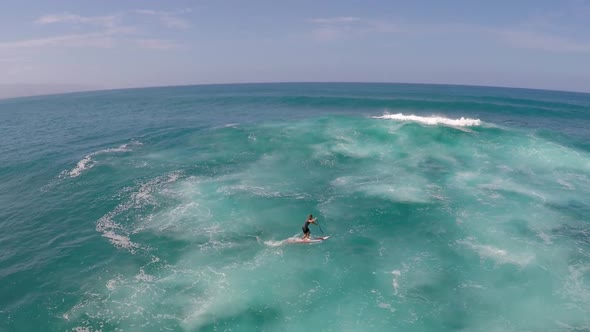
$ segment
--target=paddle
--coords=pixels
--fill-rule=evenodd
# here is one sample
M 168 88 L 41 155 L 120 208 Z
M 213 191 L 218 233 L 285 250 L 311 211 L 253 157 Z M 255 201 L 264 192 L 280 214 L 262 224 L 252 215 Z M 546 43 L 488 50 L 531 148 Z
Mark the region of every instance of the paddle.
M 324 235 L 324 233 L 321 227 L 321 226 L 317 220 L 316 219 L 316 223 L 318 226 L 323 235 Z

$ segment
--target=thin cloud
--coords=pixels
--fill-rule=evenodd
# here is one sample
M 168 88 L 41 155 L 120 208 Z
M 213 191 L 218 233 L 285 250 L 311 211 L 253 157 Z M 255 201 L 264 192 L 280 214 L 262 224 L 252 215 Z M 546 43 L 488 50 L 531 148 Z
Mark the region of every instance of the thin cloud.
M 535 20 L 533 24 L 529 22 L 510 28 L 500 28 L 469 24 L 455 23 L 430 24 L 426 23 L 397 21 L 393 20 L 388 21 L 368 19 L 361 19 L 357 17 L 334 17 L 330 18 L 317 18 L 310 21 L 315 24 L 311 32 L 316 41 L 329 42 L 365 36 L 369 34 L 406 34 L 419 35 L 446 34 L 450 36 L 454 35 L 471 34 L 479 35 L 481 38 L 494 39 L 514 48 L 528 49 L 547 52 L 562 53 L 590 53 L 590 41 L 570 38 L 563 35 L 568 33 L 548 19 L 543 21 Z
M 147 9 L 139 9 L 133 11 L 139 14 L 156 15 L 179 15 L 188 13 L 192 12 L 192 8 L 181 8 L 183 9 L 179 9 L 171 11 L 159 11 Z
M 555 35 L 523 30 L 499 30 L 492 32 L 496 35 L 503 41 L 515 47 L 559 53 L 590 53 L 590 43 L 578 41 Z
M 143 9 L 135 10 L 135 11 L 104 16 L 84 16 L 70 13 L 54 14 L 48 14 L 40 17 L 33 22 L 39 25 L 62 24 L 84 25 L 93 26 L 100 31 L 78 34 L 68 34 L 39 38 L 33 38 L 21 40 L 0 42 L 0 50 L 53 47 L 80 47 L 109 48 L 114 46 L 119 39 L 124 35 L 135 34 L 142 33 L 136 27 L 126 26 L 119 24 L 120 18 L 130 13 L 134 13 L 144 15 L 149 15 L 157 17 L 164 26 L 177 29 L 186 29 L 190 27 L 190 22 L 175 16 L 177 15 L 187 13 L 191 11 L 190 9 L 183 9 L 171 12 L 167 12 Z M 170 50 L 180 48 L 182 45 L 170 40 L 148 38 L 134 40 L 134 43 L 139 47 L 147 49 L 160 50 Z
M 134 12 L 138 14 L 145 15 L 154 16 L 158 18 L 162 25 L 169 28 L 180 29 L 187 29 L 191 27 L 191 23 L 189 21 L 182 18 L 178 17 L 178 15 L 190 12 L 190 9 L 184 9 L 176 11 L 171 12 L 150 10 L 146 9 L 139 9 L 134 11 Z
M 135 27 L 123 26 L 118 23 L 121 13 L 104 16 L 95 16 L 91 17 L 69 13 L 49 14 L 41 17 L 33 22 L 40 25 L 59 24 L 90 25 L 98 29 L 100 31 L 80 34 L 68 34 L 46 37 L 4 42 L 0 42 L 0 49 L 16 49 L 31 48 L 54 47 L 82 47 L 105 48 L 113 47 L 117 36 L 127 34 L 135 33 L 138 31 Z
M 335 41 L 343 38 L 348 35 L 347 31 L 348 29 L 339 28 L 330 26 L 320 27 L 312 31 L 313 36 L 316 41 L 325 42 Z
M 315 25 L 312 33 L 313 38 L 317 41 L 324 42 L 336 41 L 344 38 L 349 34 L 355 34 L 359 32 L 363 25 L 360 18 L 350 16 L 342 17 L 316 18 L 308 20 Z
M 182 29 L 186 29 L 190 28 L 191 24 L 187 21 L 183 19 L 177 17 L 169 16 L 161 16 L 160 20 L 164 26 L 171 28 Z
M 398 33 L 403 31 L 407 29 L 407 27 L 404 27 L 398 23 L 378 21 L 372 21 L 370 24 L 370 29 L 376 32 L 385 33 Z
M 18 49 L 29 48 L 52 47 L 58 46 L 67 47 L 85 47 L 108 48 L 112 47 L 114 44 L 113 38 L 107 34 L 101 33 L 90 33 L 86 34 L 77 34 L 63 35 L 43 38 L 31 39 L 8 42 L 0 42 L 0 49 Z
M 156 15 L 161 12 L 159 12 L 154 10 L 139 9 L 134 11 L 138 14 L 151 15 Z
M 590 53 L 590 39 L 585 35 L 580 33 L 581 21 L 575 19 L 585 17 L 590 13 L 590 6 L 580 2 L 575 2 L 562 6 L 560 10 L 548 12 L 549 11 L 536 11 L 515 26 L 506 28 L 499 28 L 493 29 L 492 33 L 503 42 L 514 47 L 557 53 Z
M 159 50 L 169 50 L 181 48 L 179 44 L 175 42 L 170 40 L 156 39 L 139 39 L 135 41 L 138 46 L 142 48 L 148 49 Z
M 356 17 L 335 17 L 331 18 L 317 18 L 310 21 L 314 24 L 312 31 L 312 34 L 315 40 L 320 41 L 333 41 L 357 37 L 373 33 L 398 33 L 408 29 L 397 22 L 392 22 L 369 19 L 363 19 Z
M 63 23 L 82 24 L 86 24 L 100 26 L 107 28 L 112 28 L 116 26 L 117 22 L 118 15 L 100 16 L 92 17 L 88 17 L 74 14 L 66 13 L 61 14 L 55 14 L 45 15 L 36 20 L 35 23 L 43 25 L 50 24 Z
M 333 17 L 331 18 L 316 18 L 311 20 L 311 22 L 318 24 L 329 24 L 348 23 L 361 21 L 361 19 L 357 17 Z

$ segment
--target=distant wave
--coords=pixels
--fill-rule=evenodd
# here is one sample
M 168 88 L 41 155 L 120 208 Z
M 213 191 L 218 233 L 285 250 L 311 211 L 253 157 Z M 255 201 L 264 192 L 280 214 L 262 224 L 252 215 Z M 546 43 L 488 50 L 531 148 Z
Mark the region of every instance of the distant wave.
M 110 153 L 125 152 L 132 151 L 129 146 L 136 145 L 141 145 L 141 143 L 135 140 L 130 143 L 123 144 L 116 148 L 112 148 L 101 150 L 91 153 L 87 155 L 77 163 L 75 167 L 69 170 L 62 172 L 62 176 L 77 177 L 81 175 L 84 171 L 94 167 L 96 163 L 93 159 L 93 157 L 98 155 Z
M 461 117 L 460 119 L 451 119 L 442 117 L 434 116 L 426 117 L 414 115 L 405 115 L 401 113 L 393 114 L 387 114 L 387 113 L 381 116 L 375 116 L 372 118 L 382 119 L 417 122 L 429 125 L 435 125 L 442 124 L 450 126 L 460 127 L 464 127 L 479 126 L 482 122 L 478 119 L 474 119 Z

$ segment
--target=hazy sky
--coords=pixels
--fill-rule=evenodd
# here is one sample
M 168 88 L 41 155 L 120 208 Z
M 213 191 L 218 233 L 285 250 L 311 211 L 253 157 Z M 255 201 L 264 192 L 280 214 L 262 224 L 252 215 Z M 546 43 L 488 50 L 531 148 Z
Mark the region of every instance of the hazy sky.
M 579 0 L 485 1 L 428 1 L 358 0 L 311 1 L 249 0 L 236 1 L 212 0 L 189 1 L 57 0 L 1 0 L 0 9 L 0 89 L 20 92 L 35 89 L 109 88 L 234 82 L 337 81 L 440 83 L 528 87 L 590 92 L 590 1 Z

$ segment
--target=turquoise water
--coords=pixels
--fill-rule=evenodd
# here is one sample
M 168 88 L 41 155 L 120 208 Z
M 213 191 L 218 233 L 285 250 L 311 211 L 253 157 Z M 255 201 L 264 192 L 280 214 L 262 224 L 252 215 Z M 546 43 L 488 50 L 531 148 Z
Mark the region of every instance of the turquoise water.
M 590 95 L 561 92 L 449 86 L 379 84 L 262 84 L 202 86 L 109 91 L 3 100 L 0 107 L 0 331 L 590 331 Z M 331 235 L 330 239 L 318 244 L 289 244 L 286 240 L 300 235 L 302 224 L 309 213 L 316 215 L 322 228 L 311 225 L 312 236 Z

